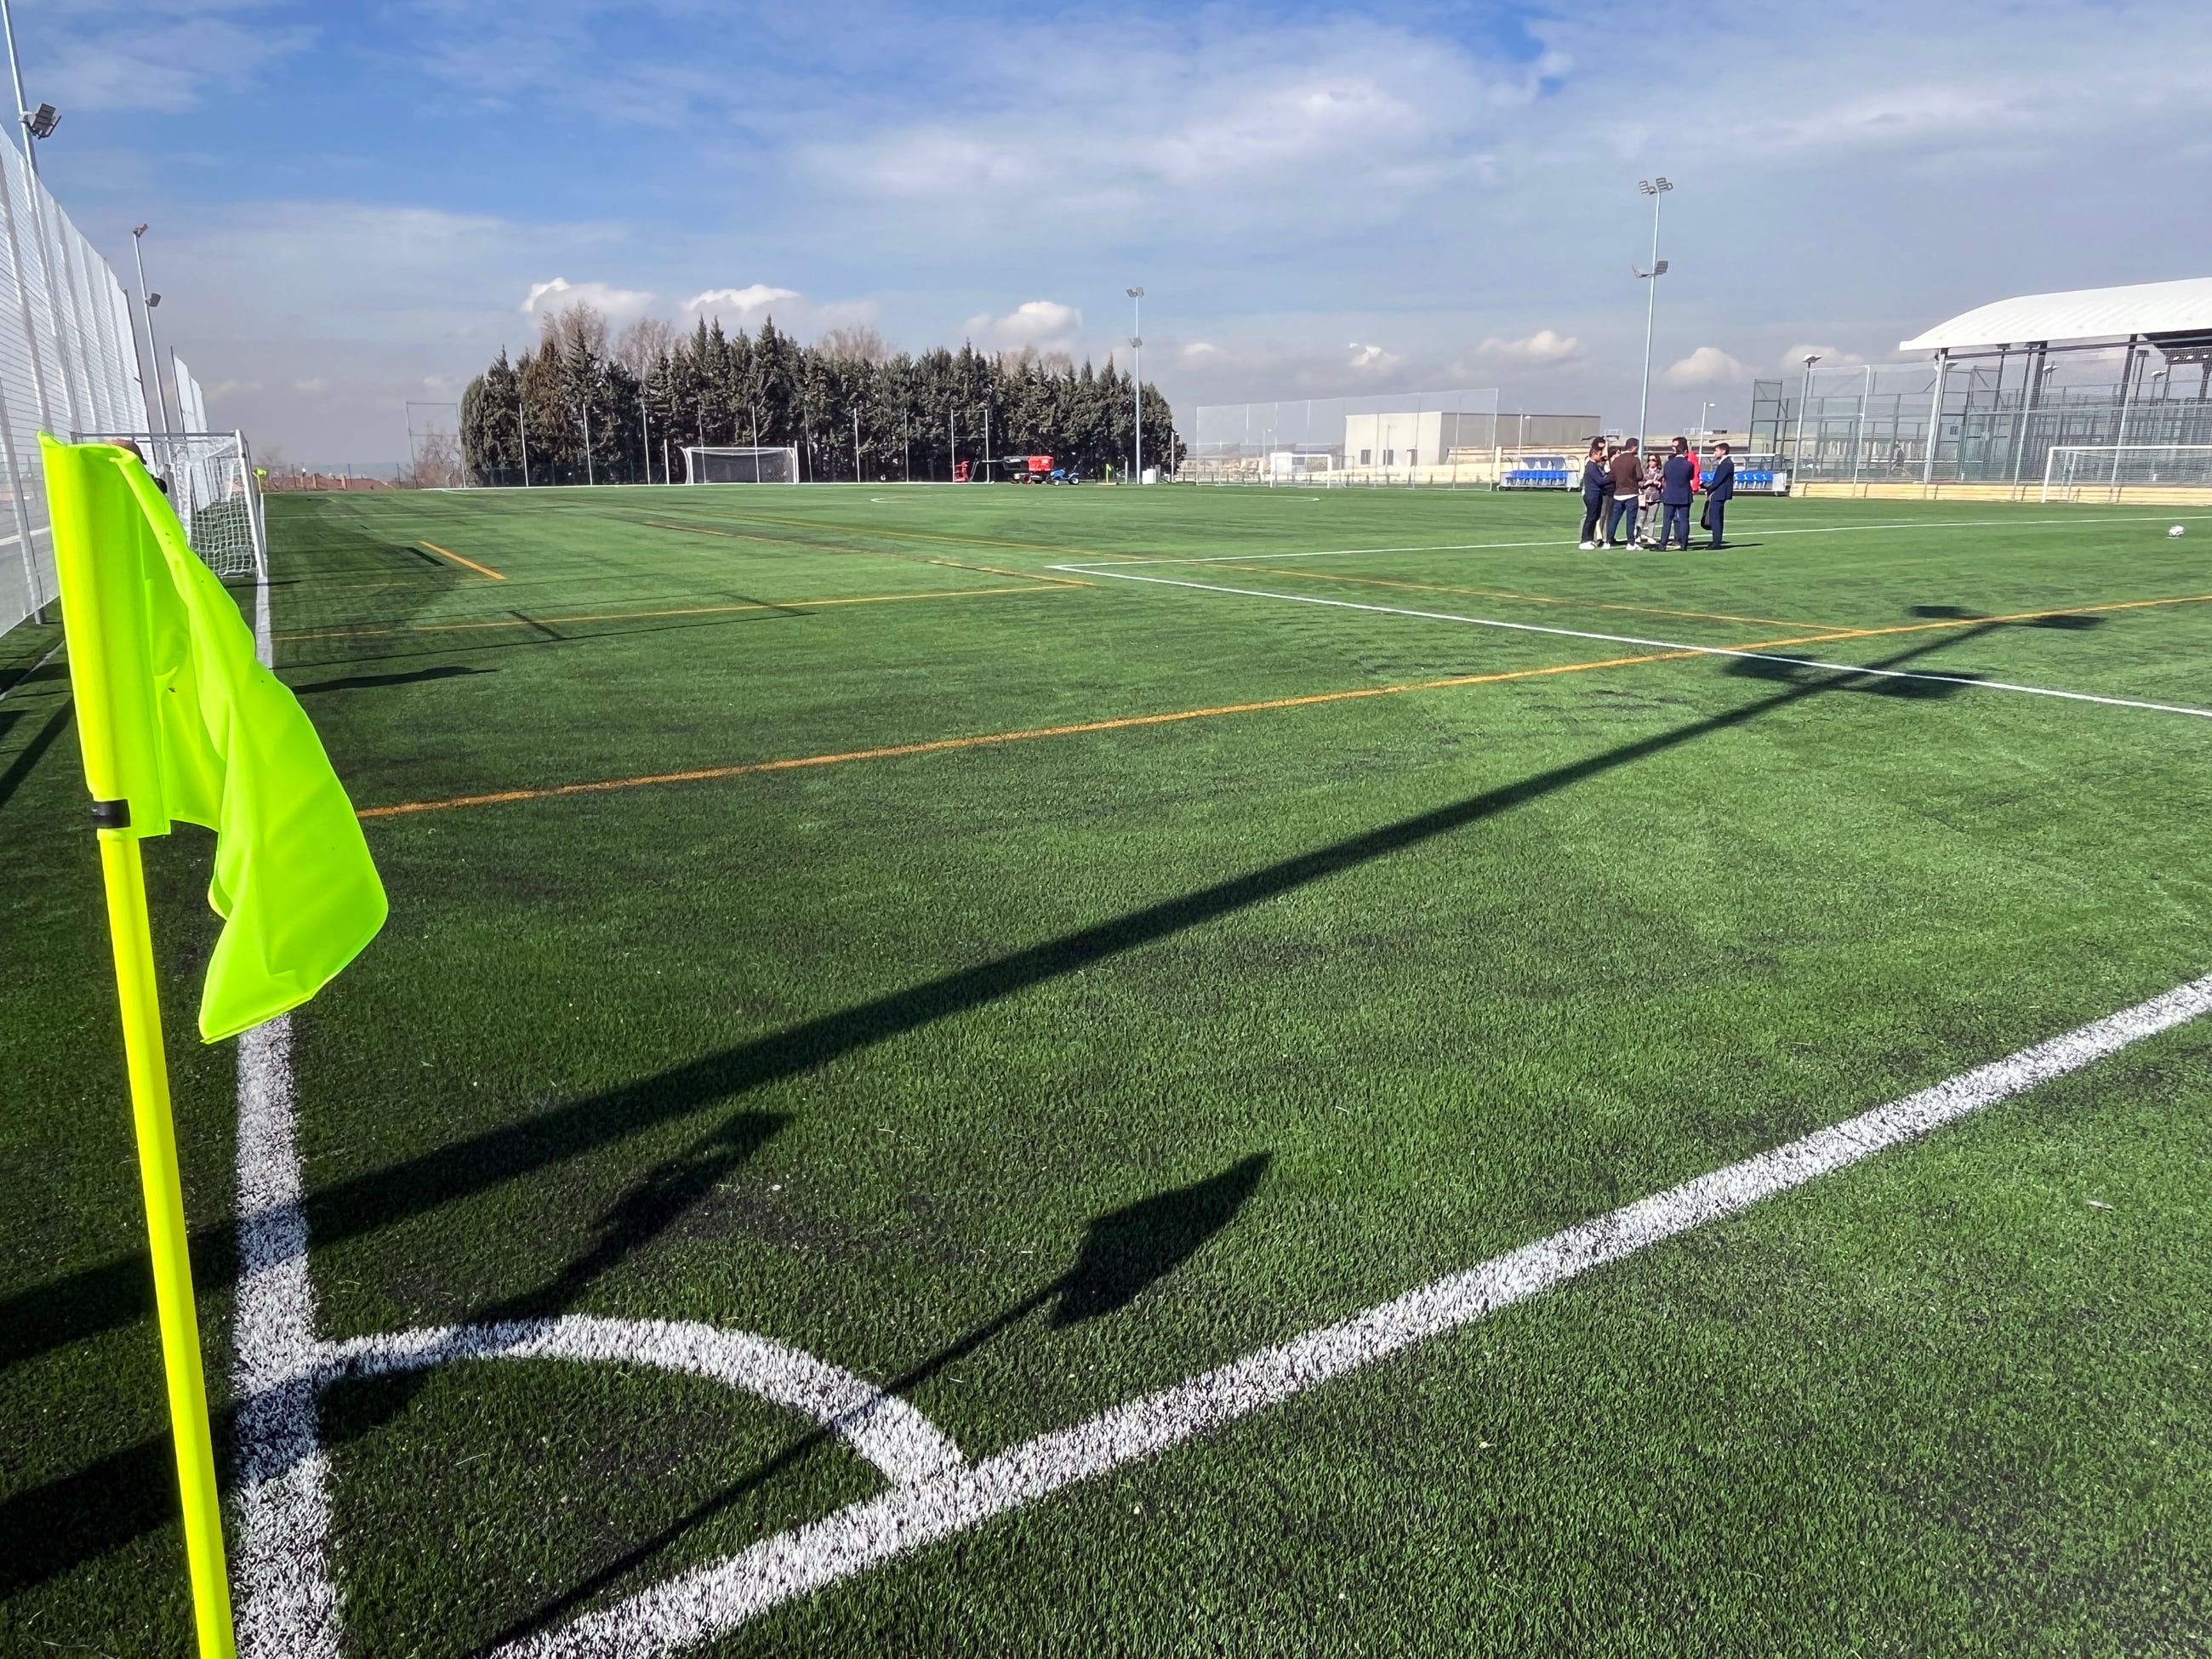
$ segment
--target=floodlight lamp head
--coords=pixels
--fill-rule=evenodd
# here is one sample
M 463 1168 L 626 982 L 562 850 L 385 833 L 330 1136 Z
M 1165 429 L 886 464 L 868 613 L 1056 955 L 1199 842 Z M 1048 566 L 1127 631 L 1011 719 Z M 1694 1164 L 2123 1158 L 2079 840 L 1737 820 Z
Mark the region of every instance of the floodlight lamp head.
M 1668 271 L 1670 264 L 1668 260 L 1662 258 L 1656 261 L 1653 272 L 1654 276 L 1662 276 Z
M 1141 349 L 1143 342 L 1141 337 L 1131 336 L 1128 342 L 1133 349 Z
M 1125 289 L 1125 293 L 1127 297 L 1137 298 L 1144 297 L 1146 291 L 1140 285 Z
M 1808 372 L 1821 358 L 1821 354 L 1808 354 L 1803 360 L 1805 367 Z
M 134 239 L 142 237 L 149 228 L 149 223 L 142 222 L 133 228 L 132 233 Z
M 42 140 L 51 136 L 58 126 L 60 118 L 59 112 L 50 103 L 41 103 L 35 112 L 25 113 L 21 118 L 33 138 Z
M 161 299 L 161 294 L 157 291 L 149 293 L 146 296 L 145 302 L 149 309 L 158 307 Z

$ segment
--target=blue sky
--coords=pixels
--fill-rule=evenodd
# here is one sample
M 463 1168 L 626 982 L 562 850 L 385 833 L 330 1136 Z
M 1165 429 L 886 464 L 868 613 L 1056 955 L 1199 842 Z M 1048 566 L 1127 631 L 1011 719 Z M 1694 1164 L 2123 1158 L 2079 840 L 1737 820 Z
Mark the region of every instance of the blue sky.
M 1650 7 L 1212 5 L 1101 9 L 661 3 L 261 3 L 257 0 L 16 0 L 27 93 L 65 116 L 42 153 L 49 183 L 119 270 L 140 218 L 165 334 L 207 386 L 213 417 L 301 462 L 386 462 L 405 453 L 405 402 L 448 400 L 495 349 L 532 337 L 538 306 L 589 296 L 614 313 L 777 320 L 802 334 L 867 321 L 896 346 L 1030 344 L 1102 356 L 1129 332 L 1124 287 L 1146 286 L 1146 371 L 1178 406 L 1238 398 L 1497 385 L 1507 407 L 1635 417 L 1650 222 L 1638 178 L 1670 176 L 1652 424 L 1743 423 L 1751 380 L 1808 349 L 1881 362 L 1927 323 L 2014 292 L 2212 274 L 2212 38 L 2170 6 L 1949 0 L 1658 14 Z

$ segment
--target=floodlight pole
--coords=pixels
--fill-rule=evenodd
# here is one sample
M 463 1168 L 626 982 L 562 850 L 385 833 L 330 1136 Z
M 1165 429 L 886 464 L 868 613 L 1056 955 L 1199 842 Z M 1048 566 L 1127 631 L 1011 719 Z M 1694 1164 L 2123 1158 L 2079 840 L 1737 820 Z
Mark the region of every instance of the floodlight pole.
M 1821 354 L 1808 354 L 1804 360 L 1805 373 L 1802 390 L 1796 434 L 1793 440 L 1791 458 L 1793 472 L 1802 473 L 1803 470 L 1802 441 L 1805 420 L 1810 396 L 1810 381 L 1814 365 L 1821 359 Z
M 0 0 L 0 32 L 4 33 L 15 98 L 18 113 L 18 127 L 27 162 L 33 178 L 36 179 L 39 175 L 35 142 L 30 130 L 31 112 L 25 100 L 22 80 L 12 26 L 12 16 L 7 0 Z
M 854 449 L 855 466 L 855 483 L 862 482 L 859 414 L 855 408 L 853 416 L 854 437 Z
M 1638 274 L 1651 283 L 1647 294 L 1647 327 L 1640 397 L 1638 439 L 1640 454 L 1648 440 L 1648 398 L 1656 307 L 1656 284 L 1662 271 L 1658 258 L 1660 228 L 1663 195 L 1674 188 L 1668 180 L 1662 175 L 1654 179 L 1639 181 L 1638 189 L 1654 200 L 1654 216 L 1651 250 L 1652 268 L 1647 277 L 1642 271 Z
M 644 384 L 641 380 L 640 389 L 641 436 L 641 458 L 646 476 L 645 482 L 650 484 L 650 447 L 649 418 L 647 408 Z
M 1133 301 L 1133 333 L 1130 338 L 1133 356 L 1133 378 L 1135 482 L 1141 486 L 1143 482 L 1142 452 L 1141 300 L 1146 291 L 1141 285 L 1124 290 Z
M 134 258 L 139 283 L 148 340 L 149 356 L 153 372 L 160 428 L 165 437 L 173 432 L 169 418 L 167 396 L 161 374 L 158 343 L 155 337 L 153 312 L 159 297 L 149 295 L 143 259 L 143 236 L 150 227 L 142 222 L 132 230 Z

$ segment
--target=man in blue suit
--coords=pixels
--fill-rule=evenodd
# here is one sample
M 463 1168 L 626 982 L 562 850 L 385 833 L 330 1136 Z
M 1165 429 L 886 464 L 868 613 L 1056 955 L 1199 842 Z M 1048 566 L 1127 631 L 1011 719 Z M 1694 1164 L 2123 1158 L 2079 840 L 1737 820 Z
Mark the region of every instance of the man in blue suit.
M 1717 459 L 1705 482 L 1707 503 L 1704 516 L 1705 526 L 1711 532 L 1710 547 L 1717 550 L 1723 546 L 1723 525 L 1725 505 L 1733 498 L 1735 468 L 1729 444 L 1722 442 L 1717 445 Z
M 1687 439 L 1679 435 L 1672 441 L 1671 453 L 1662 465 L 1661 503 L 1663 515 L 1659 544 L 1662 550 L 1672 544 L 1688 550 L 1689 507 L 1695 489 L 1695 468 L 1688 454 Z

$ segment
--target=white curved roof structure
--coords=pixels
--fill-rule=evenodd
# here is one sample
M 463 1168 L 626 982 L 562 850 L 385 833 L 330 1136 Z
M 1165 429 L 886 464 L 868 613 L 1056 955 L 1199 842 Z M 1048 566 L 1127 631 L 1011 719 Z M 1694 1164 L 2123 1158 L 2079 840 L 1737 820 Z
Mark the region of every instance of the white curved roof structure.
M 2022 296 L 1994 302 L 1969 311 L 1900 343 L 1900 349 L 1932 351 L 2148 335 L 2212 335 L 2212 276 Z

